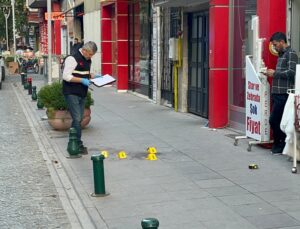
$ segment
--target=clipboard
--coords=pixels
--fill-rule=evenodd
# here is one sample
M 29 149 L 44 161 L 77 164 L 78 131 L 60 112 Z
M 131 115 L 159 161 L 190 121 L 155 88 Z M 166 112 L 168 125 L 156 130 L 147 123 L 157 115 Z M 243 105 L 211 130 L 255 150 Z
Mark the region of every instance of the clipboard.
M 91 79 L 91 81 L 94 85 L 98 87 L 102 87 L 108 84 L 115 82 L 116 80 L 115 78 L 107 74 L 105 75 L 104 75 L 101 77 L 93 79 Z

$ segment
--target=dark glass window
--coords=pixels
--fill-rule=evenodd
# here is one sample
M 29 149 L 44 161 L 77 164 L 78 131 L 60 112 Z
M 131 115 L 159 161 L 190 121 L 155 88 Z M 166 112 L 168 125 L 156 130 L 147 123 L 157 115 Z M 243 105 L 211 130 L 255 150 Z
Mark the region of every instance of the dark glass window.
M 146 95 L 150 96 L 152 80 L 151 79 L 151 35 L 151 25 L 152 27 L 151 18 L 151 5 L 149 0 L 145 0 L 132 3 L 129 6 L 129 89 L 133 90 Z

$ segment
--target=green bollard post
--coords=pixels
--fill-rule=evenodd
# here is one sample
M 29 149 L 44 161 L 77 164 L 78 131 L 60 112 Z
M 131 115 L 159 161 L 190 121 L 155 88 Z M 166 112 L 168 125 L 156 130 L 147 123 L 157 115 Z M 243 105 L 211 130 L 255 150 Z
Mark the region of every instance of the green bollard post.
M 141 225 L 143 229 L 157 229 L 159 226 L 159 221 L 155 218 L 146 218 L 142 220 Z
M 70 155 L 69 158 L 78 158 L 82 156 L 80 155 L 79 154 L 79 147 L 77 137 L 77 132 L 75 128 L 70 128 L 69 133 L 69 140 L 67 150 Z
M 28 79 L 26 73 L 24 76 L 24 85 L 23 86 L 26 91 L 28 88 Z
M 100 154 L 95 154 L 91 156 L 91 160 L 93 161 L 93 165 L 94 183 L 94 190 L 95 192 L 91 194 L 94 197 L 103 197 L 109 195 L 109 193 L 106 193 L 105 188 L 104 166 L 104 164 L 103 162 L 105 158 L 104 155 Z
M 32 86 L 32 96 L 31 97 L 33 101 L 36 101 L 37 99 L 37 94 L 36 90 L 37 90 L 36 86 Z
M 23 71 L 21 74 L 21 80 L 23 86 L 25 82 L 25 73 Z
M 38 98 L 37 105 L 38 110 L 39 109 L 43 109 L 44 107 L 44 105 L 42 101 L 40 101 L 42 100 Z

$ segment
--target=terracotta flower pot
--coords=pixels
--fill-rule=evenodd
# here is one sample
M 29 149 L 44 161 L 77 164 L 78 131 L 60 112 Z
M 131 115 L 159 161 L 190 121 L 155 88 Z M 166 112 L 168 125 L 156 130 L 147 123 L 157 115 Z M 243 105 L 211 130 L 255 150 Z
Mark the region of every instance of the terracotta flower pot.
M 68 110 L 58 110 L 50 111 L 50 113 L 47 109 L 48 122 L 51 127 L 56 130 L 62 131 L 67 130 L 71 127 L 72 122 L 72 118 Z M 91 110 L 90 108 L 86 108 L 84 112 L 84 116 L 82 121 L 81 123 L 81 127 L 84 128 L 88 125 L 91 119 Z
M 81 127 L 84 128 L 88 125 L 91 120 L 91 110 L 90 108 L 86 108 L 84 111 L 83 120 L 81 122 Z

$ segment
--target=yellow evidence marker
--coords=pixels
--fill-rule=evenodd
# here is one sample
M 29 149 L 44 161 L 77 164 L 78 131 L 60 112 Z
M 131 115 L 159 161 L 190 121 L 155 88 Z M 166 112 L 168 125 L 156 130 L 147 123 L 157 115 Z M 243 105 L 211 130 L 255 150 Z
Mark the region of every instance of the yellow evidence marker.
M 256 164 L 251 164 L 247 167 L 249 167 L 249 169 L 258 169 L 258 165 Z
M 126 159 L 127 157 L 126 152 L 124 151 L 120 151 L 118 154 L 119 159 Z
M 149 153 L 147 158 L 145 159 L 153 161 L 158 159 L 157 158 L 155 154 L 151 153 Z
M 101 151 L 101 154 L 106 158 L 110 157 L 109 156 L 109 155 L 108 151 Z
M 148 146 L 147 151 L 149 154 L 153 154 L 157 153 L 157 151 L 155 147 L 149 147 Z

